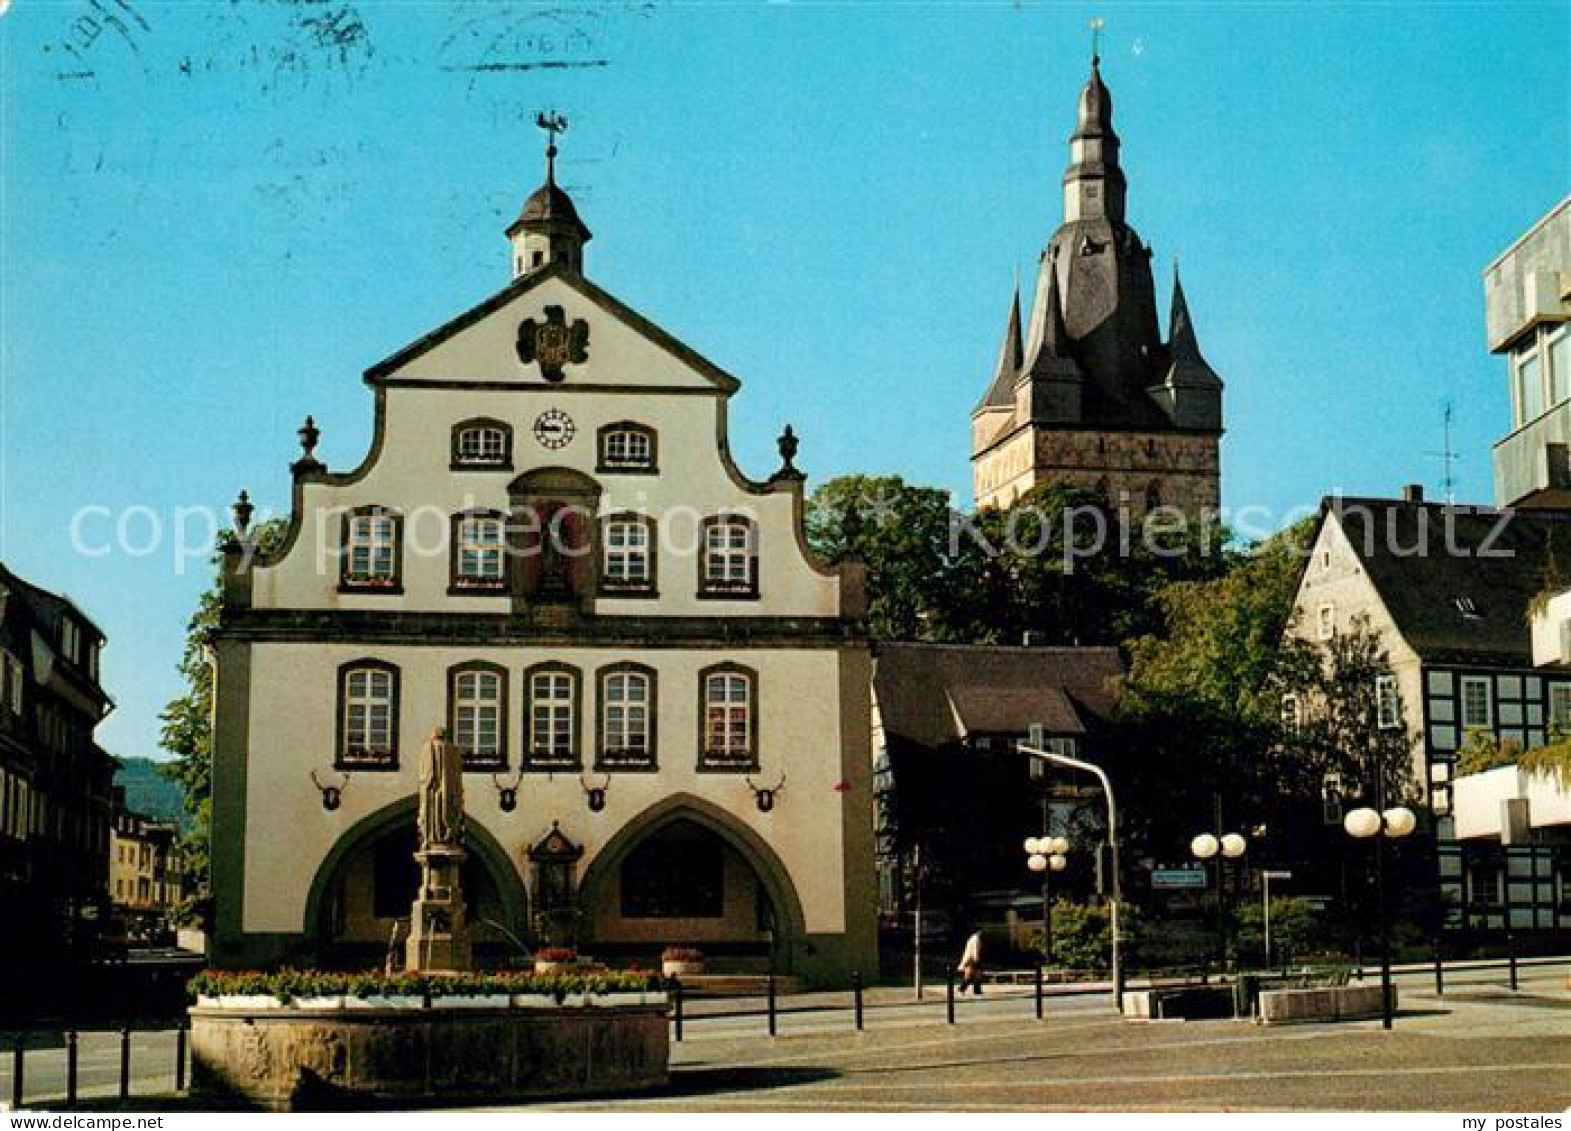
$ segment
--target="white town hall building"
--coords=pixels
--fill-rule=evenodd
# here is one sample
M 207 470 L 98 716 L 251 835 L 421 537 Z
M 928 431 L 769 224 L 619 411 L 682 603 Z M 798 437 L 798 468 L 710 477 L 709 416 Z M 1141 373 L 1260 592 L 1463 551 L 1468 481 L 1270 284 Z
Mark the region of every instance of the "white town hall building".
M 804 541 L 802 475 L 792 466 L 795 438 L 782 436 L 783 466 L 765 483 L 744 477 L 728 454 L 727 411 L 739 382 L 584 278 L 583 249 L 591 235 L 555 178 L 552 144 L 546 180 L 510 228 L 512 283 L 367 371 L 375 403 L 374 442 L 359 468 L 332 472 L 316 458 L 317 430 L 308 419 L 293 472 L 293 511 L 281 544 L 264 550 L 243 533 L 224 553 L 224 600 L 216 652 L 213 824 L 214 962 L 230 967 L 275 964 L 379 965 L 413 897 L 417 753 L 440 725 L 462 749 L 468 822 L 468 918 L 481 958 L 516 963 L 516 943 L 569 945 L 609 963 L 656 960 L 663 945 L 697 946 L 716 970 L 761 971 L 768 961 L 811 984 L 843 984 L 854 969 L 871 976 L 877 963 L 869 756 L 869 670 L 860 563 L 820 563 Z

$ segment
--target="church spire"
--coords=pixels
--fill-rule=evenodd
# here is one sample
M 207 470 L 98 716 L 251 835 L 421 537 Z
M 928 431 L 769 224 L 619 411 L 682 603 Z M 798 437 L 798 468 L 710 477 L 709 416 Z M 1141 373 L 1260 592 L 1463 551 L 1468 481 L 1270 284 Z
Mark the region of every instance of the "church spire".
M 1100 74 L 1100 56 L 1093 52 L 1089 78 L 1079 97 L 1076 128 L 1070 139 L 1071 163 L 1064 177 L 1065 222 L 1091 218 L 1104 218 L 1119 224 L 1124 221 L 1126 181 L 1118 162 L 1119 140 L 1113 126 L 1113 99 Z
M 570 197 L 555 182 L 556 137 L 567 130 L 567 120 L 561 115 L 540 113 L 536 123 L 547 135 L 545 183 L 528 198 L 519 216 L 506 231 L 513 248 L 513 275 L 517 277 L 528 274 L 555 263 L 560 263 L 581 274 L 583 245 L 593 237 L 580 219 Z
M 1052 256 L 1044 256 L 1033 310 L 1031 355 L 1022 374 L 1022 388 L 1017 395 L 1024 395 L 1028 419 L 1041 423 L 1073 424 L 1082 419 L 1085 372 L 1072 351 L 1072 343 L 1065 323 L 1056 264 Z
M 1213 386 L 1219 387 L 1221 382 L 1201 353 L 1176 264 L 1175 263 L 1173 292 L 1170 312 L 1169 335 L 1169 348 L 1172 361 L 1166 383 L 1170 385 Z
M 978 409 L 983 410 L 994 408 L 1008 409 L 1013 407 L 1015 400 L 1014 389 L 1023 364 L 1023 348 L 1020 311 L 1020 288 L 1017 274 L 1004 336 L 1000 349 L 995 375 Z

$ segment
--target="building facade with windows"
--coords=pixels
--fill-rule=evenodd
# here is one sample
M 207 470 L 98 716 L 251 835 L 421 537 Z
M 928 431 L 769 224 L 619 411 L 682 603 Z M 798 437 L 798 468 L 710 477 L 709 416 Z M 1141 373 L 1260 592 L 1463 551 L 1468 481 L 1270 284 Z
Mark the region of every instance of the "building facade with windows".
M 1500 506 L 1533 507 L 1571 507 L 1571 199 L 1569 195 L 1484 270 L 1486 321 L 1489 349 L 1507 359 L 1513 427 L 1494 447 L 1496 499 Z
M 1220 507 L 1220 439 L 1223 431 L 1222 382 L 1201 353 L 1193 321 L 1175 269 L 1166 342 L 1159 331 L 1150 249 L 1126 220 L 1126 179 L 1120 165 L 1111 98 L 1094 57 L 1091 74 L 1080 96 L 1075 130 L 1070 139 L 1071 162 L 1063 178 L 1063 221 L 1044 248 L 1024 336 L 1018 284 L 1011 302 L 994 377 L 971 416 L 974 493 L 978 507 L 1007 507 L 1038 483 L 1059 482 L 1099 491 L 1110 503 L 1139 514 L 1161 506 L 1175 506 L 1193 518 Z
M 184 877 L 179 828 L 174 823 L 159 821 L 123 808 L 123 791 L 116 789 L 117 801 L 110 838 L 108 891 L 111 903 L 126 922 L 132 936 L 151 943 L 170 930 L 171 918 L 184 897 Z
M 1528 748 L 1543 745 L 1553 733 L 1571 734 L 1571 681 L 1534 666 L 1528 622 L 1548 578 L 1571 562 L 1571 515 L 1554 512 L 1518 512 L 1424 502 L 1419 488 L 1408 488 L 1403 499 L 1331 498 L 1323 501 L 1318 529 L 1300 575 L 1292 632 L 1321 646 L 1365 623 L 1387 654 L 1391 675 L 1377 689 L 1375 726 L 1404 730 L 1413 740 L 1413 773 L 1441 840 L 1454 836 L 1450 794 L 1454 765 L 1474 731 Z
M 601 959 L 656 959 L 663 944 L 697 946 L 719 970 L 779 970 L 822 984 L 876 968 L 869 748 L 869 663 L 859 563 L 824 564 L 807 549 L 794 436 L 782 436 L 782 466 L 765 482 L 748 479 L 730 458 L 726 420 L 738 382 L 582 275 L 587 229 L 555 179 L 553 147 L 546 179 L 508 231 L 514 280 L 500 291 L 366 371 L 376 408 L 372 450 L 354 470 L 330 471 L 315 455 L 319 435 L 309 419 L 293 474 L 293 513 L 281 546 L 261 554 L 244 538 L 228 547 L 217 657 L 214 820 L 215 961 L 233 966 L 295 959 L 379 963 L 414 896 L 414 801 L 419 748 L 442 726 L 460 747 L 466 766 L 469 918 L 480 955 L 517 961 L 514 940 L 574 946 Z
M 114 761 L 95 741 L 94 730 L 112 707 L 99 682 L 99 656 L 105 637 L 70 600 L 36 587 L 0 565 L 0 970 L 54 963 L 89 954 L 94 924 L 105 909 Z

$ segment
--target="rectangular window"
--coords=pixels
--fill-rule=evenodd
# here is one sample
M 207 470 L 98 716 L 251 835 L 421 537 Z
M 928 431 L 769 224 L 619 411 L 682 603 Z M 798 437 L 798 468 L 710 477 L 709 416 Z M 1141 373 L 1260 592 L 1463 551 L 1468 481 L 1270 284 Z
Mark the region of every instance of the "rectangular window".
M 1302 727 L 1302 720 L 1300 702 L 1298 696 L 1293 694 L 1287 694 L 1282 697 L 1281 706 L 1281 720 L 1284 730 L 1290 732 L 1296 732 Z
M 355 668 L 343 675 L 343 747 L 340 761 L 345 765 L 387 765 L 396 761 L 394 742 L 396 699 L 396 674 L 390 670 L 379 668 Z
M 0 691 L 0 701 L 11 714 L 20 717 L 23 712 L 23 685 L 24 675 L 21 663 L 17 658 L 8 653 L 0 653 L 0 683 L 4 684 Z
M 1561 739 L 1571 738 L 1571 684 L 1556 684 L 1550 686 L 1550 723 Z
M 497 465 L 506 463 L 507 451 L 506 437 L 502 429 L 491 427 L 473 427 L 462 430 L 459 435 L 457 450 L 459 461 L 466 464 Z
M 1571 328 L 1563 325 L 1547 336 L 1544 354 L 1548 361 L 1550 373 L 1551 405 L 1557 405 L 1571 398 Z
M 506 760 L 503 744 L 504 705 L 503 678 L 499 673 L 488 671 L 460 671 L 453 680 L 453 715 L 454 741 L 459 748 L 466 766 L 480 767 L 503 766 Z
M 619 671 L 608 674 L 603 678 L 601 694 L 601 762 L 606 766 L 651 766 L 653 762 L 651 734 L 652 680 L 647 673 Z
M 1317 623 L 1318 638 L 1323 641 L 1333 639 L 1336 631 L 1335 608 L 1330 604 L 1325 604 L 1320 606 L 1318 610 Z
M 745 518 L 720 518 L 710 521 L 706 527 L 703 550 L 702 588 L 705 592 L 724 594 L 750 594 L 755 588 L 757 553 L 755 527 Z
M 78 653 L 80 636 L 76 624 L 66 616 L 61 619 L 61 648 L 66 659 L 74 664 L 79 661 Z
M 1518 356 L 1517 365 L 1518 401 L 1522 415 L 1521 424 L 1526 424 L 1538 418 L 1544 411 L 1544 392 L 1539 353 L 1536 348 Z
M 1398 729 L 1401 725 L 1400 703 L 1396 679 L 1391 676 L 1378 676 L 1375 686 L 1377 725 L 1380 729 Z
M 606 527 L 603 581 L 607 588 L 624 590 L 647 588 L 651 582 L 649 526 L 639 519 L 609 521 Z
M 1490 679 L 1482 677 L 1463 677 L 1461 681 L 1461 694 L 1462 722 L 1463 727 L 1469 729 L 1479 728 L 1490 729 L 1493 724 Z
M 398 521 L 396 516 L 384 513 L 352 515 L 348 525 L 347 554 L 344 579 L 348 584 L 387 587 L 397 585 L 397 555 Z
M 577 696 L 576 675 L 561 670 L 535 673 L 530 680 L 530 761 L 542 765 L 571 765 L 577 763 L 575 713 Z
M 465 517 L 457 523 L 457 535 L 455 584 L 460 587 L 489 589 L 500 588 L 505 584 L 505 540 L 503 520 L 493 517 Z
M 753 759 L 752 681 L 748 675 L 737 672 L 719 672 L 704 677 L 704 754 L 708 761 L 722 764 L 751 763 Z

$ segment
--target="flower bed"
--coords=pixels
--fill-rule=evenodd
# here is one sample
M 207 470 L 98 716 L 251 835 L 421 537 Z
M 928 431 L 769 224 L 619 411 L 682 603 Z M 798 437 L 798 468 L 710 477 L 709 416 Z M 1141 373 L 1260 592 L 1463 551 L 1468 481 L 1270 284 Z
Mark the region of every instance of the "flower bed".
M 433 1006 L 459 1008 L 593 1004 L 598 1000 L 660 1004 L 663 1000 L 661 979 L 650 973 L 570 969 L 549 973 L 510 971 L 443 974 L 320 971 L 283 969 L 274 972 L 205 970 L 187 984 L 190 1001 L 204 1007 L 255 1009 L 278 1008 L 315 1009 L 421 1007 L 428 999 Z

